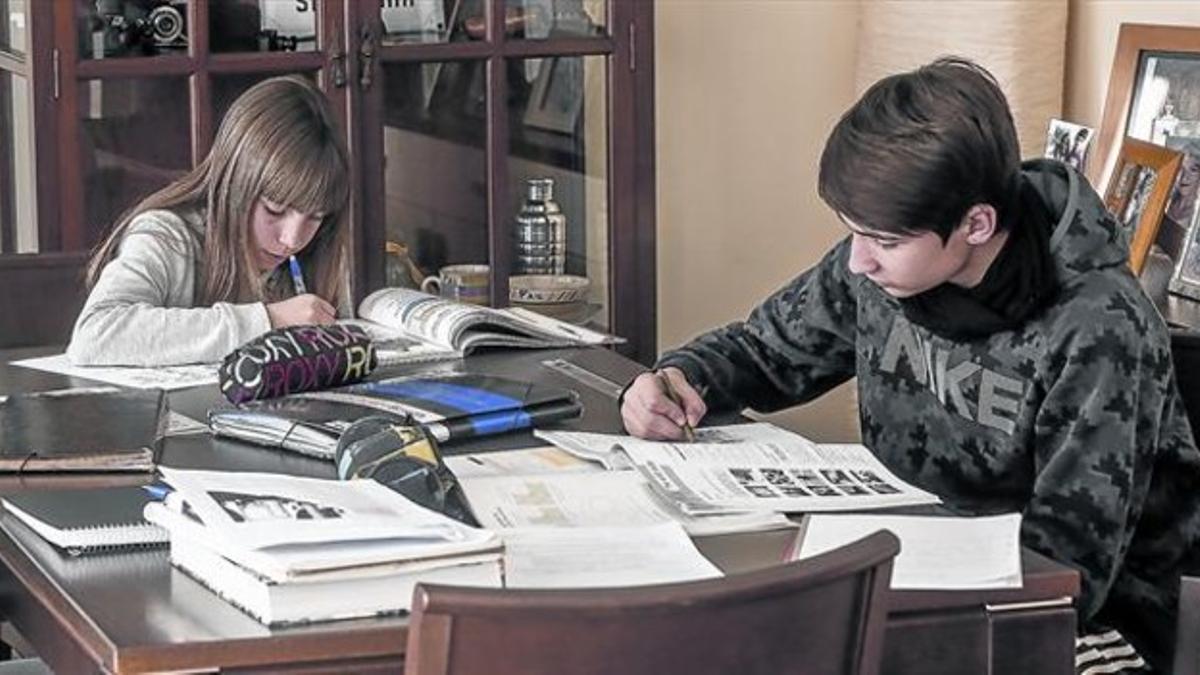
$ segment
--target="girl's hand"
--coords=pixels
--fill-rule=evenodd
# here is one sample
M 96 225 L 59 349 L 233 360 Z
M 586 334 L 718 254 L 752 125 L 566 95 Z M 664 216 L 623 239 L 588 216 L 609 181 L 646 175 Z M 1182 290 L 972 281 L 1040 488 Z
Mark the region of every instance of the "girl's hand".
M 278 302 L 267 304 L 266 307 L 272 328 L 279 328 L 297 325 L 327 325 L 334 322 L 336 315 L 336 310 L 330 303 L 316 295 L 310 293 L 300 295 Z

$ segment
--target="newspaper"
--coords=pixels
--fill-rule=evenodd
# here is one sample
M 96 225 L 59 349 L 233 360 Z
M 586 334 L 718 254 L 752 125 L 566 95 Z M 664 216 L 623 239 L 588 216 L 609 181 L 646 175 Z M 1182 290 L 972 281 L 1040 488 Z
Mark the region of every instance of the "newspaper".
M 498 548 L 499 541 L 494 533 L 467 526 L 417 505 L 373 480 L 338 481 L 260 473 L 180 470 L 161 467 L 163 477 L 173 490 L 165 505 L 153 503 L 146 510 L 146 519 L 199 542 L 225 557 L 268 578 L 283 581 L 298 574 L 356 566 L 449 557 Z
M 46 371 L 133 388 L 156 388 L 172 390 L 218 383 L 218 364 L 197 364 L 176 366 L 136 367 L 114 367 L 77 366 L 71 363 L 64 354 L 40 357 L 14 361 L 13 365 Z
M 855 510 L 938 503 L 938 497 L 908 484 L 890 472 L 865 446 L 850 444 L 816 445 L 804 437 L 766 423 L 698 428 L 695 443 L 654 442 L 621 435 L 574 432 L 541 432 L 538 436 L 570 452 L 583 447 L 591 458 L 624 454 L 663 498 L 688 515 L 768 510 L 783 512 L 811 512 Z
M 372 293 L 360 303 L 358 313 L 363 325 L 377 342 L 376 351 L 381 364 L 387 365 L 421 359 L 466 355 L 479 346 L 520 347 L 540 348 L 545 347 L 606 344 L 621 341 L 617 338 L 531 312 L 514 309 L 499 310 L 455 301 L 404 288 L 385 288 Z
M 1011 514 L 971 518 L 945 517 L 824 514 L 806 517 L 805 533 L 796 558 L 807 558 L 850 543 L 879 530 L 890 530 L 900 539 L 901 549 L 894 563 L 891 582 L 892 589 L 956 589 L 1019 588 L 1022 584 L 1019 535 L 1020 514 Z
M 610 472 L 458 477 L 475 516 L 484 527 L 497 530 L 536 527 L 609 527 L 679 522 L 689 534 L 696 536 L 793 527 L 792 522 L 778 513 L 767 511 L 705 516 L 687 516 L 657 497 L 640 474 L 634 471 Z

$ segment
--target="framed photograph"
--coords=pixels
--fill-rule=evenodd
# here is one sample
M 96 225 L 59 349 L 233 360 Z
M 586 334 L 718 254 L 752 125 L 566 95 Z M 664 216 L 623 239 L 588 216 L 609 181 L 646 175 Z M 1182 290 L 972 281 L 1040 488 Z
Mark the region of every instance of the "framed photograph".
M 1176 151 L 1132 138 L 1126 138 L 1121 147 L 1110 188 L 1105 193 L 1105 204 L 1123 229 L 1130 245 L 1130 266 L 1135 275 L 1140 274 L 1150 250 L 1156 239 L 1176 177 L 1182 162 L 1182 154 Z
M 1048 130 L 1046 147 L 1044 153 L 1044 157 L 1064 162 L 1081 172 L 1085 172 L 1090 153 L 1090 149 L 1096 132 L 1092 128 L 1057 119 L 1052 119 Z
M 1200 300 L 1200 210 L 1197 206 L 1200 183 L 1200 128 L 1184 129 L 1188 136 L 1178 133 L 1167 139 L 1167 146 L 1184 154 L 1175 186 L 1169 199 L 1162 227 L 1170 229 L 1175 250 L 1167 252 L 1177 262 L 1168 288 L 1173 293 Z
M 583 104 L 584 84 L 583 57 L 568 57 L 544 58 L 531 90 L 523 120 L 526 125 L 570 135 L 574 134 Z
M 1200 125 L 1200 27 L 1133 24 L 1122 24 L 1109 80 L 1096 152 L 1099 160 L 1093 162 L 1088 177 L 1102 194 L 1107 193 L 1115 176 L 1119 148 L 1126 137 L 1165 146 L 1168 137 L 1185 134 L 1184 130 Z

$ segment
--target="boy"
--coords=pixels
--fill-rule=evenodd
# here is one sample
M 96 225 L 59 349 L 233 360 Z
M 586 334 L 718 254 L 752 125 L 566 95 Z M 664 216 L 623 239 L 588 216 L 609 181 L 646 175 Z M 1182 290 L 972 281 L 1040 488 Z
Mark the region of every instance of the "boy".
M 857 377 L 862 441 L 902 478 L 940 495 L 950 508 L 966 514 L 1020 511 L 1022 544 L 1079 569 L 1084 587 L 1078 605 L 1082 631 L 1103 636 L 1079 641 L 1078 667 L 1129 668 L 1170 668 L 1179 575 L 1195 568 L 1200 526 L 1200 458 L 1174 382 L 1167 329 L 1127 267 L 1126 237 L 1080 174 L 1060 163 L 1042 160 L 1021 164 L 1015 130 L 1005 98 L 990 73 L 967 60 L 948 58 L 876 83 L 837 123 L 820 158 L 819 192 L 851 232 L 816 265 L 767 299 L 746 320 L 710 332 L 661 358 L 656 367 L 669 380 L 683 405 L 672 404 L 650 373 L 636 378 L 623 397 L 622 414 L 628 432 L 648 438 L 679 438 L 684 424 L 695 425 L 709 408 L 773 410 L 811 400 L 851 377 Z

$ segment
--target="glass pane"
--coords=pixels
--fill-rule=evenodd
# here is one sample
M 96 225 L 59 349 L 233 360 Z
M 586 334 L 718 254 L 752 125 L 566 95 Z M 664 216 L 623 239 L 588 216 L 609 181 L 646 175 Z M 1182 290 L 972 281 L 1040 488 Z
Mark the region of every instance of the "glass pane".
M 191 167 L 189 119 L 189 96 L 186 78 L 128 78 L 83 81 L 79 87 L 83 173 L 85 198 L 84 217 L 87 245 L 94 244 L 119 216 L 142 198 L 180 176 Z
M 384 45 L 408 43 L 450 42 L 484 38 L 483 0 L 379 0 L 381 16 L 385 31 L 382 41 Z
M 210 36 L 211 48 L 213 52 L 296 51 L 312 51 L 316 49 L 316 12 L 317 0 L 216 0 L 209 5 Z
M 508 39 L 544 39 L 555 37 L 601 36 L 607 32 L 606 0 L 510 0 L 506 13 L 506 29 Z
M 17 56 L 23 56 L 26 48 L 27 0 L 0 0 L 0 51 L 4 51 Z
M 510 74 L 516 96 L 509 102 L 512 127 L 509 167 L 511 200 L 514 222 L 514 275 L 510 280 L 511 303 L 566 320 L 606 328 L 608 320 L 609 237 L 606 64 L 603 56 L 581 57 L 557 57 L 516 61 L 517 79 Z M 520 73 L 536 72 L 531 83 L 520 78 Z
M 4 149 L 0 155 L 0 253 L 30 253 L 39 251 L 37 223 L 35 208 L 35 172 L 32 142 L 33 134 L 29 83 L 23 77 L 7 72 L 0 72 L 0 149 Z
M 419 287 L 426 275 L 436 275 L 450 265 L 485 265 L 489 263 L 487 218 L 484 109 L 481 103 L 484 93 L 484 63 L 480 61 L 384 65 L 384 122 L 383 135 L 387 285 Z M 479 269 L 458 268 L 459 275 L 446 269 L 446 278 L 463 283 L 441 284 L 441 292 L 464 299 L 487 298 L 486 289 L 480 288 Z
M 187 25 L 188 0 L 75 0 L 79 37 L 79 51 L 81 58 L 92 59 L 182 53 L 187 51 L 190 32 Z

